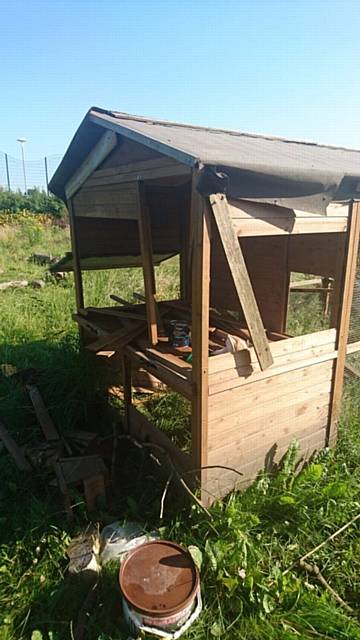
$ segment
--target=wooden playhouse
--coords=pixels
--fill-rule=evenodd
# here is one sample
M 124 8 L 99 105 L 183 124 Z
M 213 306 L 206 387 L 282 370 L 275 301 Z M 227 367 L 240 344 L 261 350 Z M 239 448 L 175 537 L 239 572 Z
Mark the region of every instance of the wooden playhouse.
M 294 437 L 299 441 L 303 458 L 335 441 L 346 354 L 360 349 L 359 343 L 348 344 L 348 329 L 357 262 L 360 219 L 360 151 L 160 121 L 92 108 L 83 120 L 51 182 L 50 189 L 67 203 L 70 217 L 72 252 L 62 260 L 62 270 L 74 270 L 78 322 L 87 348 L 121 367 L 128 429 L 138 437 L 160 443 L 180 466 L 197 469 L 206 502 L 255 477 L 259 470 L 279 460 Z M 139 371 L 175 390 L 191 402 L 191 452 L 184 454 L 132 405 L 132 383 Z M 331 287 L 328 329 L 292 338 L 287 332 L 287 313 L 291 273 L 319 275 Z M 144 300 L 132 305 L 120 297 L 122 292 L 114 292 L 115 305 L 100 309 L 85 307 L 82 270 L 109 268 L 143 266 Z M 179 255 L 179 299 L 160 301 L 156 296 L 156 265 L 173 255 Z M 175 348 L 168 342 L 169 321 L 177 319 L 188 323 L 191 330 L 191 348 Z

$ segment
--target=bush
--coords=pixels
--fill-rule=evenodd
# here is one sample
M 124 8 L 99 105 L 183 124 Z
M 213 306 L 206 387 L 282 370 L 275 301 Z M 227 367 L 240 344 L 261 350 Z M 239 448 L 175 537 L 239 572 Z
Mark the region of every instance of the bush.
M 65 217 L 66 213 L 66 208 L 63 202 L 53 195 L 47 195 L 44 191 L 37 189 L 29 189 L 26 195 L 20 192 L 5 191 L 0 189 L 0 212 L 5 212 L 13 214 L 17 214 L 24 210 L 28 210 L 36 214 L 47 214 L 59 218 Z

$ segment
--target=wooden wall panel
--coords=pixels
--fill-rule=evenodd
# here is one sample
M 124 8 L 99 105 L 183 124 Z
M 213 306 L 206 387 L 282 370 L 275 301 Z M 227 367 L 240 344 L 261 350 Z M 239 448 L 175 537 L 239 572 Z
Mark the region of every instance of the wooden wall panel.
M 91 196 L 89 188 L 83 195 L 81 191 L 77 197 L 78 206 L 75 203 L 75 214 L 77 218 L 77 228 L 80 253 L 83 256 L 140 255 L 140 247 L 137 220 L 133 219 L 128 220 L 102 217 L 85 217 L 78 215 L 78 209 L 83 212 L 87 201 L 95 212 L 96 202 L 91 206 Z M 153 248 L 154 254 L 163 253 L 179 253 L 181 246 L 181 228 L 184 218 L 188 215 L 189 199 L 189 190 L 185 185 L 177 188 L 153 187 L 147 187 L 146 191 L 150 213 Z M 119 208 L 121 204 L 121 196 L 116 204 L 116 194 L 123 194 L 123 186 L 116 191 L 112 185 L 111 188 L 102 188 L 104 204 L 104 213 L 112 207 Z M 130 204 L 133 195 L 133 191 L 124 191 L 124 200 Z M 96 192 L 96 197 L 99 198 L 100 189 L 90 189 Z
M 209 397 L 208 456 L 208 465 L 226 465 L 244 473 L 239 485 L 248 484 L 275 454 L 275 461 L 279 461 L 293 439 L 298 439 L 305 457 L 310 457 L 314 450 L 325 446 L 326 426 L 329 414 L 331 383 L 333 372 L 333 359 L 328 361 L 274 376 L 262 381 L 250 383 L 243 387 L 237 387 Z M 238 485 L 240 479 L 233 471 L 212 470 L 208 477 L 207 490 L 219 497 Z
M 306 235 L 290 236 L 289 241 L 289 270 L 295 272 L 310 274 L 326 277 L 334 277 L 335 275 L 338 253 L 344 245 L 346 237 L 346 233 L 324 233 L 322 234 L 310 234 Z
M 287 246 L 288 239 L 284 237 L 274 236 L 270 237 L 242 238 L 240 242 L 263 323 L 266 329 L 276 331 L 283 331 L 285 327 L 288 291 Z M 220 308 L 241 311 L 227 262 L 217 231 L 214 228 L 212 236 L 211 283 L 211 305 L 216 308 Z
M 148 160 L 155 158 L 166 157 L 160 153 L 141 144 L 131 140 L 118 136 L 119 142 L 117 146 L 98 168 L 98 170 L 106 169 L 118 166 L 122 164 L 126 164 Z

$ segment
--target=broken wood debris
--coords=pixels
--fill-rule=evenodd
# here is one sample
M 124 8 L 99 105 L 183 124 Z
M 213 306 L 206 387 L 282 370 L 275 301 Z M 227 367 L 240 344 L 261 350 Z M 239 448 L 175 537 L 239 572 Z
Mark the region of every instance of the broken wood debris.
M 38 389 L 35 385 L 26 384 L 25 388 L 29 395 L 38 421 L 46 441 L 26 447 L 20 448 L 2 423 L 0 421 L 0 439 L 20 470 L 27 471 L 34 469 L 45 469 L 54 471 L 55 479 L 50 481 L 50 485 L 58 487 L 64 499 L 64 507 L 68 517 L 72 519 L 72 512 L 69 487 L 79 485 L 83 486 L 86 504 L 89 512 L 95 510 L 98 497 L 106 498 L 106 480 L 108 476 L 108 471 L 101 456 L 96 454 L 84 455 L 89 447 L 96 439 L 96 434 L 89 431 L 75 431 L 65 436 L 60 435 L 50 415 Z M 72 457 L 64 457 L 64 451 Z M 75 457 L 73 452 L 78 453 Z
M 42 288 L 46 286 L 44 280 L 36 279 L 38 280 L 27 281 L 29 280 L 16 280 L 0 283 L 0 290 L 4 290 L 22 288 L 30 287 L 35 288 Z
M 26 459 L 22 451 L 18 446 L 1 421 L 0 423 L 0 437 L 4 445 L 8 452 L 13 458 L 18 468 L 21 470 L 27 471 L 31 469 L 30 465 Z

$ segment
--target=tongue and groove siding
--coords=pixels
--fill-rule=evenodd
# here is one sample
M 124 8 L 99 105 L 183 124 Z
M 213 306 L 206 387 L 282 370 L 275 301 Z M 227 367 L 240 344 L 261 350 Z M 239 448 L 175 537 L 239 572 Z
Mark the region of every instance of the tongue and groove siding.
M 330 405 L 331 384 L 335 357 L 335 330 L 331 329 L 319 333 L 280 341 L 271 345 L 274 360 L 274 364 L 264 372 L 259 371 L 252 352 L 234 355 L 229 354 L 210 358 L 208 410 L 208 466 L 221 465 L 231 467 L 243 473 L 241 479 L 236 473 L 222 469 L 209 469 L 206 489 L 213 496 L 219 497 L 225 495 L 234 487 L 240 488 L 251 482 L 261 469 L 270 469 L 273 464 L 279 462 L 293 439 L 297 439 L 304 459 L 309 458 L 315 451 L 323 448 L 325 444 Z

